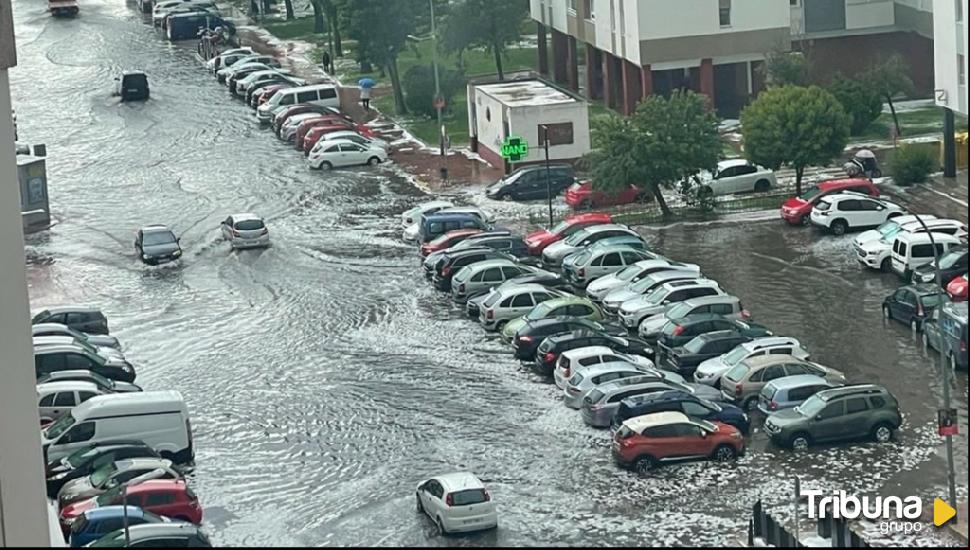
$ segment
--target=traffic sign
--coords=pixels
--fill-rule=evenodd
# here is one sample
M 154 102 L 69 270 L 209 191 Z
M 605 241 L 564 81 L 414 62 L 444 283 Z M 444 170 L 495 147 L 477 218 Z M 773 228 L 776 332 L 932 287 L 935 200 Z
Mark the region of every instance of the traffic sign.
M 444 108 L 446 104 L 445 99 L 441 96 L 439 95 L 434 98 L 433 103 L 433 107 L 437 110 L 444 109 Z
M 528 143 L 520 137 L 513 136 L 509 136 L 503 143 L 501 147 L 501 156 L 511 162 L 517 162 L 519 161 L 528 155 Z

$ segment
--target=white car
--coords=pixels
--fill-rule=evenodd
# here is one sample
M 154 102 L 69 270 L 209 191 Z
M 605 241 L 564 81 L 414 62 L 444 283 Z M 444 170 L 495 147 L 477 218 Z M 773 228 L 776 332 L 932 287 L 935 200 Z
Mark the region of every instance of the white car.
M 287 142 L 294 140 L 300 125 L 304 122 L 311 119 L 323 116 L 317 112 L 302 113 L 292 116 L 281 126 L 279 134 L 280 139 Z M 318 153 L 322 144 L 330 140 L 324 139 L 320 139 L 311 151 L 311 156 L 315 149 Z
M 642 371 L 655 371 L 654 363 L 646 357 L 621 353 L 605 346 L 587 346 L 566 351 L 561 354 L 557 361 L 554 371 L 554 378 L 556 386 L 562 389 L 566 386 L 567 381 L 572 377 L 574 370 L 603 363 L 620 362 L 630 363 Z M 677 374 L 669 373 L 678 378 Z
M 926 219 L 923 215 L 923 225 L 916 221 L 906 221 L 917 216 L 896 216 L 882 225 L 878 231 L 883 232 L 882 237 L 870 240 L 864 240 L 860 244 L 859 239 L 854 240 L 854 248 L 857 260 L 866 267 L 887 272 L 892 270 L 892 250 L 894 242 L 899 235 L 910 233 L 925 233 L 924 224 L 934 233 L 942 233 L 953 236 L 959 239 L 965 239 L 967 235 L 967 225 L 955 219 Z M 883 231 L 884 227 L 895 222 L 901 222 L 890 230 Z
M 420 221 L 422 215 L 436 212 L 446 208 L 454 207 L 453 203 L 441 200 L 437 200 L 420 204 L 402 213 L 401 218 L 401 227 L 407 227 L 416 224 Z
M 320 148 L 310 152 L 308 162 L 311 168 L 327 170 L 338 167 L 364 165 L 376 165 L 387 160 L 387 152 L 380 148 L 368 148 L 347 140 L 322 141 Z
M 153 479 L 182 479 L 181 473 L 175 469 L 170 460 L 158 458 L 132 458 L 105 464 L 87 476 L 69 481 L 61 489 L 58 494 L 58 502 L 63 506 L 72 502 L 98 495 L 117 485 L 123 484 L 140 476 L 153 473 Z
M 267 56 L 253 56 L 238 61 L 229 67 L 225 67 L 217 71 L 217 76 L 220 81 L 228 86 L 229 79 L 238 72 L 251 69 L 262 70 L 279 69 L 279 63 L 274 58 Z
M 856 236 L 853 240 L 853 246 L 857 249 L 866 243 L 888 237 L 891 243 L 892 236 L 899 232 L 902 226 L 912 222 L 918 222 L 920 219 L 926 223 L 937 218 L 933 215 L 902 215 L 886 221 L 881 225 L 874 229 L 864 231 Z
M 230 66 L 237 61 L 246 57 L 253 55 L 255 53 L 250 47 L 241 47 L 227 50 L 216 56 L 206 61 L 206 68 L 210 71 L 215 71 L 221 68 Z
M 256 71 L 247 75 L 243 78 L 236 81 L 236 93 L 242 95 L 254 85 L 258 87 L 264 82 L 270 81 L 277 77 L 283 77 L 290 83 L 296 86 L 301 86 L 305 84 L 304 80 L 293 77 L 289 71 L 271 68 L 271 69 Z
M 901 206 L 888 201 L 876 199 L 857 193 L 846 192 L 827 196 L 819 200 L 811 210 L 810 220 L 813 225 L 825 228 L 837 235 L 841 235 L 851 229 L 877 227 L 893 217 L 903 215 L 905 211 Z
M 623 302 L 619 310 L 619 316 L 622 324 L 630 330 L 637 330 L 641 322 L 647 317 L 661 313 L 671 304 L 685 301 L 694 298 L 723 294 L 723 292 L 715 281 L 708 279 L 695 279 L 692 280 L 671 281 L 663 284 L 649 293 L 634 299 Z
M 758 165 L 753 164 L 744 159 L 733 159 L 719 162 L 715 174 L 703 173 L 701 177 L 700 188 L 701 192 L 718 196 L 747 192 L 763 192 L 767 191 L 776 185 L 776 179 L 773 171 Z
M 231 215 L 221 223 L 221 231 L 224 238 L 230 242 L 232 248 L 241 248 L 264 247 L 269 246 L 269 232 L 263 219 L 257 215 L 249 213 Z
M 507 322 L 526 314 L 533 309 L 535 305 L 551 299 L 566 296 L 563 292 L 553 290 L 538 284 L 527 284 L 523 285 L 514 285 L 502 288 L 493 288 L 479 309 L 479 321 L 485 329 L 490 331 L 501 330 Z
M 71 380 L 42 383 L 37 385 L 38 409 L 41 422 L 56 420 L 69 412 L 76 406 L 95 396 L 107 393 L 92 382 Z
M 755 339 L 737 346 L 726 354 L 703 361 L 694 372 L 694 381 L 701 384 L 719 388 L 721 376 L 729 370 L 749 357 L 770 354 L 775 355 L 780 354 L 791 355 L 799 359 L 808 360 L 809 352 L 804 349 L 798 340 L 790 337 L 770 336 Z
M 609 293 L 616 289 L 623 288 L 640 280 L 650 274 L 662 271 L 677 270 L 688 270 L 696 272 L 697 276 L 700 276 L 700 268 L 694 264 L 686 264 L 660 257 L 652 259 L 640 261 L 618 272 L 610 274 L 595 280 L 586 287 L 586 296 L 595 302 L 602 302 Z
M 352 130 L 344 130 L 328 133 L 327 136 L 328 140 L 348 140 L 366 147 L 377 147 L 389 152 L 389 143 L 383 140 L 375 138 L 369 138 L 358 133 Z
M 416 489 L 416 502 L 417 510 L 427 515 L 435 524 L 439 533 L 443 534 L 491 529 L 497 527 L 497 515 L 495 503 L 486 487 L 473 473 L 459 472 L 433 477 L 419 484 Z
M 585 248 L 602 239 L 619 236 L 630 236 L 640 238 L 639 234 L 625 225 L 611 224 L 600 224 L 584 228 L 574 233 L 565 239 L 553 243 L 545 248 L 542 253 L 542 264 L 547 267 L 558 267 L 566 257 Z

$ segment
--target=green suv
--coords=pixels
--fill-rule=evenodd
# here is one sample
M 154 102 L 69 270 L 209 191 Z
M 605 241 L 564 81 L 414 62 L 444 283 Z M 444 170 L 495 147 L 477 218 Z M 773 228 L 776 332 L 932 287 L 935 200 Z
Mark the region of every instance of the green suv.
M 858 439 L 869 437 L 880 443 L 888 442 L 903 421 L 895 397 L 882 386 L 871 384 L 862 384 L 824 390 L 817 393 L 793 409 L 784 409 L 769 415 L 764 425 L 764 430 L 775 444 L 790 447 L 797 451 L 805 450 L 813 443 L 839 440 Z

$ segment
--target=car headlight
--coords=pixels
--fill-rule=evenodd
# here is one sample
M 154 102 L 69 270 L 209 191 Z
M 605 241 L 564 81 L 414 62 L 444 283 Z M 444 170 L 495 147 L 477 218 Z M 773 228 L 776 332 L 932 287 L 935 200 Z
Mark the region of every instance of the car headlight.
M 743 437 L 741 433 L 737 431 L 736 431 L 731 434 L 734 439 L 742 439 Z
M 182 251 L 181 250 L 177 250 L 173 252 L 173 257 L 179 257 L 182 255 Z
M 121 365 L 121 369 L 127 372 L 132 372 L 133 370 L 130 364 L 126 363 L 125 363 Z
M 142 257 L 145 260 L 149 260 L 150 258 L 151 257 L 147 254 L 144 254 L 143 252 Z

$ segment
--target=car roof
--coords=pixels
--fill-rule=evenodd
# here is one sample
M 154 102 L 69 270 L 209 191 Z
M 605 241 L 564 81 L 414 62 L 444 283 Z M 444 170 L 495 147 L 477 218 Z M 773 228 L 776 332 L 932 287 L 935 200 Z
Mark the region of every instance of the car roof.
M 33 336 L 33 341 L 34 345 L 75 345 L 77 341 L 74 336 L 68 335 L 49 335 L 45 336 Z
M 137 410 L 141 413 L 160 412 L 158 411 L 171 412 L 176 403 L 179 410 L 185 410 L 184 399 L 178 391 L 170 390 L 154 390 L 150 391 L 111 394 L 94 397 L 76 407 L 73 415 L 77 418 L 84 418 L 95 417 L 103 412 L 107 413 L 116 412 L 119 408 L 123 410 L 131 410 L 130 407 L 137 406 Z
M 864 185 L 869 186 L 873 185 L 871 181 L 865 178 L 837 178 L 820 182 L 817 186 L 822 189 L 828 189 L 843 186 Z
M 689 423 L 690 419 L 687 415 L 681 412 L 671 411 L 665 412 L 658 412 L 627 419 L 623 424 L 635 432 L 640 433 L 645 429 L 650 427 L 664 425 L 684 423 Z
M 161 536 L 188 536 L 201 532 L 201 526 L 186 522 L 176 521 L 163 523 L 147 523 L 131 526 L 129 526 L 129 535 L 132 540 Z
M 109 505 L 111 506 L 98 507 L 87 510 L 84 514 L 87 519 L 97 521 L 125 516 L 124 506 L 120 505 Z M 145 511 L 137 506 L 127 505 L 127 516 L 139 518 L 143 516 Z
M 42 311 L 47 311 L 52 315 L 56 314 L 73 312 L 86 313 L 100 313 L 100 311 L 97 307 L 81 305 L 61 305 L 59 306 L 54 306 L 43 308 L 37 311 L 38 314 Z
M 740 345 L 751 351 L 762 349 L 768 347 L 774 347 L 790 345 L 795 346 L 801 346 L 800 342 L 795 338 L 783 336 L 765 336 L 763 337 L 759 337 Z
M 604 220 L 608 223 L 612 218 L 611 214 L 594 212 L 587 212 L 589 213 L 575 214 L 570 216 L 565 219 L 565 221 L 571 224 L 582 223 L 599 220 Z
M 526 326 L 532 327 L 534 328 L 549 325 L 567 322 L 587 323 L 590 320 L 569 316 L 557 316 L 555 317 L 548 317 L 527 321 Z M 542 303 L 546 303 L 556 300 L 554 299 Z
M 690 392 L 680 389 L 671 389 L 662 391 L 643 394 L 634 395 L 624 399 L 620 403 L 625 403 L 629 401 L 628 406 L 639 406 L 651 403 L 667 401 L 678 400 L 694 396 Z
M 945 233 L 939 233 L 931 231 L 930 233 L 922 232 L 909 232 L 909 231 L 897 233 L 896 240 L 909 244 L 911 243 L 926 244 L 930 242 L 930 236 L 932 235 L 933 240 L 938 243 L 945 241 L 954 244 L 963 242 L 959 237 Z
M 575 359 L 577 360 L 598 355 L 615 353 L 612 349 L 606 346 L 587 346 L 583 347 L 577 348 L 563 352 L 563 355 L 571 360 Z
M 473 474 L 469 472 L 456 472 L 437 476 L 433 478 L 439 481 L 447 492 L 459 491 L 473 489 L 484 489 L 484 484 Z
M 557 307 L 563 305 L 580 304 L 595 305 L 588 299 L 583 297 L 572 295 L 567 295 L 542 302 L 549 307 Z
M 231 216 L 234 221 L 263 220 L 261 217 L 253 213 L 241 213 L 239 214 L 234 214 Z
M 517 284 L 502 288 L 498 288 L 497 292 L 505 296 L 530 292 L 545 291 L 549 290 L 545 286 L 534 283 L 526 283 L 524 284 Z
M 740 299 L 736 296 L 725 294 L 716 294 L 718 295 L 703 296 L 689 299 L 684 301 L 684 303 L 693 306 L 716 304 L 740 302 Z
M 135 485 L 131 485 L 126 491 L 130 494 L 149 493 L 159 491 L 173 491 L 171 490 L 183 491 L 188 488 L 185 479 L 155 479 L 142 482 Z
M 66 325 L 61 323 L 47 322 L 37 323 L 32 325 L 32 332 L 54 331 L 58 331 L 65 332 L 72 329 Z
M 288 89 L 286 93 L 297 93 L 305 91 L 309 91 L 318 89 L 323 88 L 335 88 L 335 84 L 321 83 L 316 83 Z
M 634 364 L 622 361 L 608 361 L 610 362 L 599 363 L 583 367 L 583 376 L 587 378 L 605 373 L 619 371 L 640 371 Z M 644 375 L 648 375 L 650 374 L 644 371 Z
M 147 467 L 152 468 L 167 468 L 171 467 L 172 463 L 171 461 L 166 459 L 153 457 L 137 457 L 118 460 L 115 463 L 118 470 L 123 470 L 135 468 L 143 468 Z
M 162 224 L 151 224 L 142 227 L 141 230 L 143 233 L 160 232 L 173 232 L 166 225 Z
M 591 255 L 597 256 L 601 256 L 609 253 L 621 251 L 630 251 L 638 254 L 642 254 L 646 251 L 636 249 L 626 244 L 607 243 L 599 245 L 614 238 L 609 238 L 599 241 L 589 248 L 587 249 Z M 629 238 L 635 238 L 631 236 L 632 237 L 619 237 L 624 239 Z
M 445 211 L 450 209 L 446 209 L 430 214 L 425 214 L 424 217 L 428 222 L 441 221 L 446 221 L 457 218 L 466 218 L 470 217 L 477 218 L 481 218 L 477 213 L 470 211 Z
M 740 166 L 755 165 L 742 157 L 737 159 L 726 159 L 718 162 L 718 171 L 720 171 L 731 167 Z
M 546 338 L 554 345 L 577 338 L 581 338 L 591 336 L 599 336 L 610 339 L 617 339 L 620 337 L 613 337 L 588 328 L 579 328 L 560 334 L 552 335 Z
M 75 343 L 73 344 L 59 344 L 42 345 L 34 347 L 34 355 L 43 354 L 55 353 L 74 352 L 78 352 L 88 354 L 88 351 L 80 345 Z
M 696 279 L 692 279 L 669 281 L 663 283 L 660 287 L 672 291 L 686 288 L 703 287 L 709 287 L 720 288 L 717 282 L 711 279 L 700 277 Z
M 930 216 L 919 216 L 923 219 L 924 224 L 929 227 L 931 231 L 935 228 L 941 228 L 958 227 L 965 228 L 967 224 L 955 219 L 940 219 Z M 912 231 L 922 229 L 922 224 L 916 220 L 917 216 L 900 216 L 894 219 L 899 220 L 905 218 L 914 218 L 900 223 L 904 231 Z
M 624 225 L 612 223 L 605 224 L 600 224 L 588 226 L 583 230 L 590 233 L 594 233 L 608 230 L 621 229 L 632 232 L 630 228 Z
M 514 261 L 502 258 L 498 258 L 494 259 L 488 259 L 470 264 L 463 267 L 470 268 L 471 271 L 477 271 L 488 268 L 500 266 L 517 265 Z
M 807 374 L 802 374 L 800 375 L 785 376 L 771 381 L 770 384 L 777 389 L 790 389 L 805 386 L 827 384 L 826 380 L 820 376 Z
M 688 326 L 695 323 L 703 322 L 715 319 L 725 319 L 724 315 L 713 313 L 699 313 L 695 314 L 691 314 L 679 319 L 672 319 L 667 322 L 673 323 L 679 326 Z
M 861 394 L 873 394 L 890 393 L 887 389 L 880 385 L 876 384 L 853 384 L 819 391 L 815 395 L 825 401 L 839 397 Z
M 100 392 L 98 386 L 91 382 L 76 380 L 64 380 L 60 381 L 54 381 L 38 384 L 36 387 L 38 394 L 43 393 L 47 393 L 61 391 L 90 391 L 96 393 Z
M 863 198 L 879 202 L 886 202 L 875 197 L 871 197 L 867 195 L 853 192 L 842 192 L 840 193 L 834 193 L 828 195 L 822 199 L 830 203 L 843 201 L 844 200 L 856 200 Z
M 740 337 L 737 332 L 729 330 L 722 330 L 720 331 L 714 331 L 701 334 L 695 337 L 706 341 L 710 341 L 722 339 L 732 339 Z
M 780 364 L 793 363 L 804 363 L 806 362 L 786 354 L 767 354 L 747 358 L 742 362 L 753 369 L 757 369 Z

